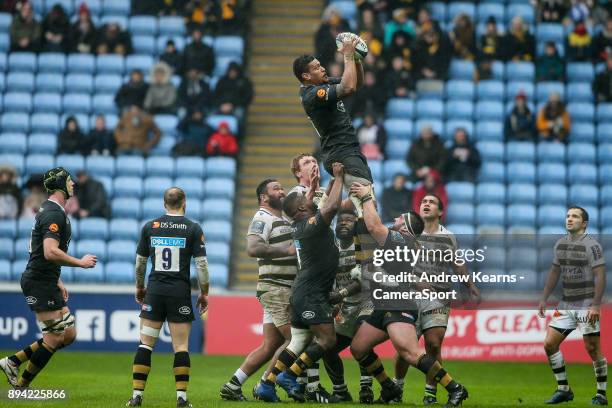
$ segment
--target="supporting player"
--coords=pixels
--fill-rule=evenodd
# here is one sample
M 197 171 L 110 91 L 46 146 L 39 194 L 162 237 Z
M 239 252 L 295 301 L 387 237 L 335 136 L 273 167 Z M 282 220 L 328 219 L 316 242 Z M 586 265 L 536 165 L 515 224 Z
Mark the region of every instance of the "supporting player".
M 137 250 L 135 266 L 136 285 L 135 298 L 137 303 L 141 305 L 140 322 L 140 344 L 134 357 L 132 373 L 133 379 L 133 393 L 126 406 L 141 406 L 147 378 L 151 368 L 151 356 L 164 321 L 168 322 L 174 353 L 173 369 L 176 389 L 177 407 L 192 407 L 187 397 L 190 369 L 190 358 L 188 350 L 189 336 L 194 316 L 191 299 L 190 276 L 190 260 L 194 258 L 201 292 L 197 301 L 200 314 L 206 312 L 208 305 L 209 276 L 205 245 L 205 237 L 199 224 L 185 218 L 186 198 L 184 191 L 176 186 L 165 191 L 164 198 L 165 215 L 148 222 L 143 226 Z M 148 283 L 145 289 L 145 279 L 147 260 L 151 257 L 152 265 Z
M 74 195 L 74 183 L 70 174 L 60 166 L 46 172 L 43 177 L 43 185 L 49 195 L 47 200 L 43 202 L 36 216 L 31 235 L 29 260 L 21 279 L 21 287 L 27 304 L 35 314 L 38 325 L 42 333 L 42 338 L 12 355 L 0 360 L 0 367 L 5 374 L 10 385 L 17 388 L 27 388 L 39 372 L 43 370 L 56 351 L 73 343 L 76 336 L 75 319 L 66 305 L 68 293 L 60 277 L 62 266 L 93 268 L 97 261 L 96 256 L 88 254 L 78 259 L 67 254 L 68 248 L 71 238 L 71 225 L 64 208 L 68 199 Z M 19 378 L 19 365 L 29 360 L 27 366 Z
M 390 303 L 387 307 L 375 305 L 374 313 L 360 326 L 351 344 L 351 353 L 369 373 L 377 377 L 382 386 L 381 395 L 381 402 L 389 402 L 401 396 L 401 389 L 384 373 L 380 360 L 373 358 L 369 352 L 377 345 L 389 339 L 401 358 L 417 368 L 427 376 L 427 380 L 442 384 L 449 393 L 447 407 L 460 406 L 463 400 L 467 399 L 468 393 L 465 387 L 453 380 L 436 359 L 423 352 L 419 347 L 415 325 L 418 313 L 414 302 L 408 302 L 404 309 Z M 412 211 L 397 218 L 392 229 L 385 227 L 380 220 L 373 202 L 370 189 L 355 182 L 350 191 L 362 200 L 364 211 L 364 217 L 367 228 L 380 247 L 394 251 L 399 247 L 417 248 L 417 238 L 424 230 L 424 223 L 420 216 Z M 385 263 L 385 271 L 392 275 L 404 272 L 411 272 L 410 264 L 397 260 Z M 404 284 L 399 284 L 395 291 L 411 290 Z M 407 301 L 402 301 L 402 307 Z
M 441 349 L 450 315 L 450 307 L 447 302 L 437 301 L 422 301 L 418 303 L 419 313 L 416 324 L 417 336 L 424 336 L 426 353 L 437 360 L 441 365 L 442 361 Z M 420 206 L 420 215 L 424 222 L 424 230 L 418 241 L 426 248 L 432 250 L 449 251 L 455 252 L 458 248 L 456 238 L 450 231 L 440 224 L 444 209 L 443 204 L 439 197 L 433 194 L 427 194 L 422 200 Z M 451 269 L 456 274 L 468 275 L 466 264 L 460 265 L 454 262 L 441 262 L 443 260 L 429 259 L 425 262 L 419 262 L 415 265 L 419 275 L 424 272 L 430 275 L 444 275 Z M 435 381 L 430 380 L 426 382 L 423 400 L 423 405 L 430 405 L 437 404 L 437 385 Z M 395 381 L 402 389 L 409 364 L 397 355 L 395 363 Z M 478 302 L 480 298 L 480 293 L 473 281 L 467 283 L 472 299 Z M 450 290 L 450 284 L 438 283 L 432 288 L 442 291 Z
M 308 195 L 292 193 L 283 201 L 283 210 L 293 221 L 293 236 L 298 258 L 298 273 L 291 297 L 291 342 L 280 354 L 275 366 L 268 375 L 267 379 L 258 386 L 258 393 L 264 401 L 274 402 L 279 401 L 274 386 L 277 382 L 293 400 L 304 401 L 307 397 L 301 393 L 296 380 L 299 375 L 335 346 L 336 338 L 329 295 L 332 288 L 338 261 L 338 250 L 335 245 L 333 232 L 329 226 L 340 206 L 343 178 L 343 166 L 339 163 L 333 163 L 334 178 L 328 198 L 323 206 L 319 210 Z M 313 391 L 306 389 L 308 399 L 323 403 L 336 402 L 331 396 L 319 389 Z
M 568 383 L 565 365 L 560 345 L 575 328 L 582 333 L 585 347 L 592 360 L 597 384 L 596 394 L 592 399 L 592 405 L 608 405 L 606 394 L 607 382 L 607 361 L 601 350 L 600 339 L 600 305 L 606 285 L 606 271 L 602 247 L 591 235 L 586 233 L 589 219 L 587 211 L 577 206 L 571 206 L 566 213 L 566 229 L 568 234 L 557 241 L 554 248 L 554 259 L 548 275 L 539 306 L 539 315 L 544 319 L 547 300 L 557 284 L 560 277 L 562 277 L 563 298 L 557 307 L 548 328 L 544 342 L 544 347 L 557 383 L 557 389 L 546 403 L 555 404 L 573 400 L 574 395 Z
M 324 196 L 324 192 L 320 187 L 319 183 L 320 176 L 318 167 L 318 163 L 315 157 L 309 154 L 302 153 L 297 155 L 292 159 L 291 166 L 291 172 L 296 179 L 298 184 L 291 189 L 288 194 L 295 192 L 306 194 L 314 187 L 314 191 L 313 202 L 319 207 Z M 316 176 L 316 186 L 311 182 L 313 179 L 313 175 Z
M 259 184 L 256 190 L 257 201 L 260 207 L 251 222 L 247 235 L 247 254 L 252 257 L 258 257 L 259 275 L 257 287 L 257 296 L 263 308 L 263 328 L 264 338 L 262 344 L 250 353 L 228 382 L 220 390 L 221 399 L 241 401 L 246 400 L 241 389 L 242 384 L 266 363 L 271 360 L 270 370 L 276 362 L 275 353 L 279 353 L 288 344 L 291 337 L 289 307 L 291 288 L 297 272 L 297 262 L 291 234 L 291 225 L 282 215 L 282 202 L 285 196 L 283 188 L 277 180 L 267 178 Z

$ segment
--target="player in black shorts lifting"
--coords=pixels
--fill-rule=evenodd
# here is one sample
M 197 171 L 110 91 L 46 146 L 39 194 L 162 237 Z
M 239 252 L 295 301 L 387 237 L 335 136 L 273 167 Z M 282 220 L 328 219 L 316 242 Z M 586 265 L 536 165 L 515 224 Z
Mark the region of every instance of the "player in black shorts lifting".
M 14 354 L 0 360 L 0 367 L 6 375 L 9 383 L 14 387 L 27 388 L 34 378 L 46 365 L 56 350 L 68 346 L 75 340 L 76 334 L 74 318 L 66 304 L 68 293 L 60 278 L 61 266 L 68 266 L 84 268 L 93 268 L 97 261 L 96 256 L 88 254 L 78 259 L 67 254 L 71 236 L 71 225 L 64 208 L 68 199 L 74 195 L 74 183 L 70 175 L 65 169 L 59 167 L 47 171 L 43 177 L 43 185 L 49 196 L 39 209 L 31 233 L 29 261 L 21 278 L 21 286 L 25 299 L 31 310 L 35 312 L 38 325 L 42 333 L 42 338 Z M 19 379 L 19 365 L 28 359 L 29 363 Z
M 145 224 L 142 230 L 137 250 L 135 270 L 136 276 L 136 300 L 141 306 L 140 344 L 135 355 L 133 367 L 133 395 L 125 406 L 141 406 L 143 393 L 151 366 L 151 355 L 164 321 L 168 322 L 175 355 L 173 369 L 175 378 L 177 398 L 177 407 L 192 407 L 187 398 L 187 388 L 189 380 L 190 362 L 188 347 L 189 336 L 194 314 L 192 309 L 190 279 L 190 263 L 193 256 L 196 265 L 201 293 L 196 304 L 202 314 L 206 311 L 209 285 L 207 261 L 205 247 L 205 238 L 200 225 L 185 217 L 186 201 L 185 194 L 181 188 L 173 187 L 164 192 L 164 205 L 168 213 Z M 147 287 L 144 286 L 147 260 L 150 256 L 152 261 L 152 266 Z
M 419 347 L 415 325 L 419 309 L 414 301 L 405 301 L 384 304 L 374 299 L 374 311 L 359 328 L 351 343 L 351 352 L 360 365 L 381 382 L 381 402 L 389 402 L 399 397 L 402 392 L 384 372 L 381 361 L 369 353 L 375 346 L 389 339 L 403 360 L 414 366 L 425 374 L 428 380 L 434 380 L 446 388 L 449 393 L 448 401 L 446 407 L 458 407 L 468 396 L 467 389 L 453 380 L 434 357 L 428 355 Z M 399 248 L 417 249 L 418 243 L 416 239 L 424 230 L 424 223 L 421 217 L 413 211 L 401 215 L 395 219 L 394 226 L 390 229 L 383 225 L 379 217 L 372 199 L 371 190 L 366 186 L 354 182 L 351 190 L 362 202 L 364 210 L 364 219 L 369 232 L 382 249 L 394 251 Z M 386 274 L 395 275 L 405 272 L 410 273 L 412 269 L 410 263 L 395 260 L 385 263 L 384 268 Z M 397 291 L 409 291 L 413 289 L 408 282 L 390 290 Z M 370 290 L 376 284 L 371 282 Z

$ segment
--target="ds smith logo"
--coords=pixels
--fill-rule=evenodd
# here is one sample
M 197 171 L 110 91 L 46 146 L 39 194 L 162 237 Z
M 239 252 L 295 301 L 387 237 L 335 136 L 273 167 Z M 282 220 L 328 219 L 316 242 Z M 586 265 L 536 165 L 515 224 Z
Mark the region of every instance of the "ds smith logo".
M 186 230 L 187 229 L 187 225 L 182 223 L 168 222 L 164 222 L 154 221 L 152 225 L 152 228 L 157 229 L 157 228 L 176 229 Z

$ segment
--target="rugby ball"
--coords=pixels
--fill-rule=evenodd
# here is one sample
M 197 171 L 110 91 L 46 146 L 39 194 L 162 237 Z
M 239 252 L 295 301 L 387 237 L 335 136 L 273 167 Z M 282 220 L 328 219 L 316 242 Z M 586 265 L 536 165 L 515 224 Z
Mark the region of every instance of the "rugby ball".
M 344 32 L 337 35 L 336 40 L 336 45 L 338 50 L 340 50 L 343 42 L 347 37 L 352 39 L 356 38 L 360 40 L 359 41 L 356 47 L 355 58 L 359 60 L 363 60 L 367 56 L 368 52 L 368 47 L 364 40 L 355 34 L 350 32 Z

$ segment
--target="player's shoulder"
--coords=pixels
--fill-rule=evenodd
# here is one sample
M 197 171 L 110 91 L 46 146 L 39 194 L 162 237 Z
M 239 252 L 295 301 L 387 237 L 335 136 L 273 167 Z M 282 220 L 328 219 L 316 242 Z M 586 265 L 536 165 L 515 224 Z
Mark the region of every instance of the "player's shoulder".
M 596 237 L 592 235 L 587 233 L 584 237 L 583 242 L 587 247 L 594 246 L 601 246 L 599 242 L 596 238 Z
M 277 217 L 268 211 L 262 208 L 261 208 L 254 214 L 253 219 L 253 221 L 258 220 L 263 221 L 267 223 L 271 223 Z
M 59 205 L 48 200 L 43 202 L 40 207 L 38 212 L 35 217 L 40 220 L 47 220 L 51 219 L 56 220 L 66 220 L 66 214 Z
M 288 192 L 287 196 L 293 193 L 304 194 L 307 192 L 307 188 L 304 186 L 300 184 L 299 184 L 295 186 Z

